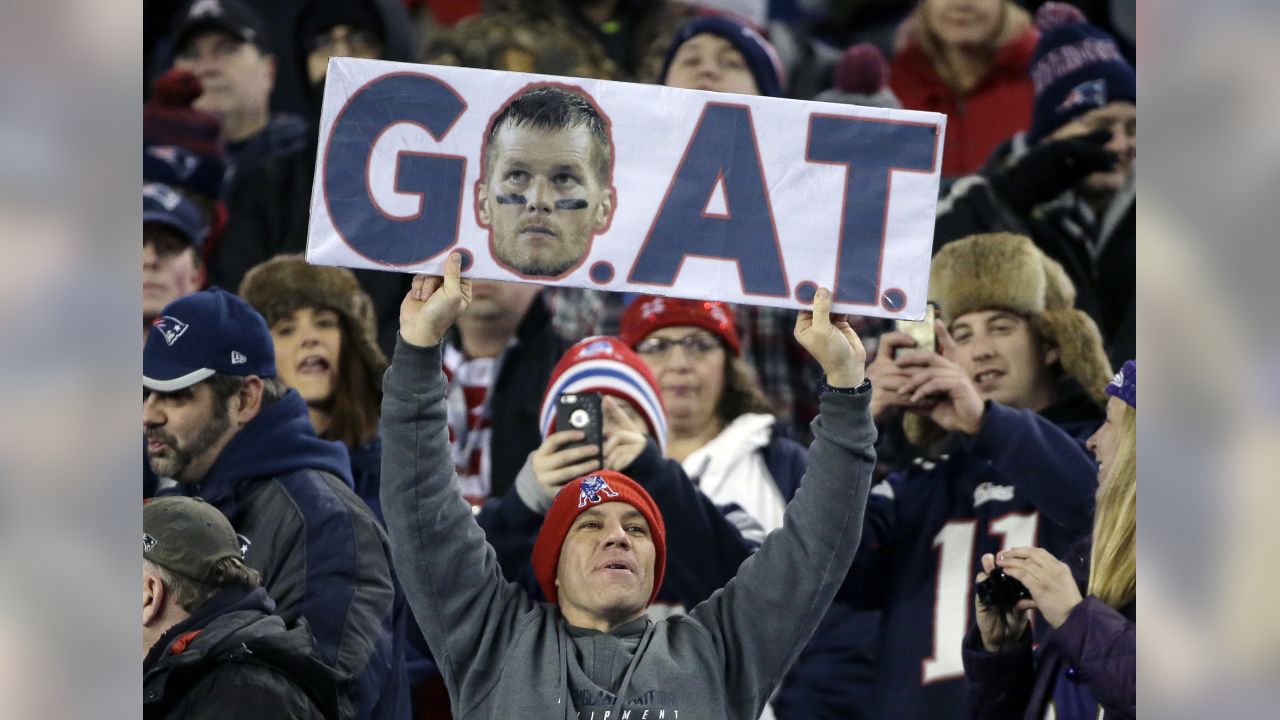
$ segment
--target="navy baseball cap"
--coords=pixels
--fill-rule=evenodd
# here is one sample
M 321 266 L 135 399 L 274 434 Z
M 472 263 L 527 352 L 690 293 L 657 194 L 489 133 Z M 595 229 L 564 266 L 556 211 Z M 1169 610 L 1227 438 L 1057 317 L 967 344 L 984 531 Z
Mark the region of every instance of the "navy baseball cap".
M 153 322 L 144 346 L 143 361 L 143 385 L 145 389 L 160 392 L 172 392 L 189 387 L 219 373 L 241 376 L 254 375 L 265 378 L 276 376 L 274 348 L 269 329 L 263 317 L 241 298 L 218 287 L 186 295 L 168 304 Z
M 165 225 L 175 230 L 199 251 L 207 234 L 200 211 L 193 202 L 167 184 L 153 182 L 143 184 L 143 223 L 156 223 Z
M 196 34 L 210 30 L 220 31 L 246 42 L 253 43 L 264 54 L 271 53 L 265 25 L 260 15 L 247 4 L 239 0 L 194 0 L 181 11 L 176 27 L 174 47 L 179 53 Z

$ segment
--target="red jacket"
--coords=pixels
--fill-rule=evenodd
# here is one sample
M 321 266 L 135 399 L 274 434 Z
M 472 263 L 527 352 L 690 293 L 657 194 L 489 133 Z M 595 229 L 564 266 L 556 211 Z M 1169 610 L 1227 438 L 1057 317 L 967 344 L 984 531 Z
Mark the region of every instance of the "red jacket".
M 1000 143 L 1030 126 L 1033 100 L 1033 84 L 1029 74 L 1029 63 L 1039 36 L 1034 26 L 1028 28 L 1001 47 L 987 76 L 967 95 L 959 97 L 942 81 L 922 48 L 913 40 L 900 50 L 891 63 L 891 87 L 906 109 L 940 112 L 948 115 L 942 170 L 943 177 L 956 177 L 971 174 L 980 169 L 989 155 Z

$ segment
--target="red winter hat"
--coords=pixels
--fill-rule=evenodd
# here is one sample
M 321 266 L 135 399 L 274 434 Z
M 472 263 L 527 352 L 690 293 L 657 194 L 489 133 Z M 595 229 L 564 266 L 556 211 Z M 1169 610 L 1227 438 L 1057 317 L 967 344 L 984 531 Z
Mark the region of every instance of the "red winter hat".
M 194 104 L 204 91 L 203 82 L 189 70 L 173 68 L 156 79 L 153 85 L 153 94 L 143 108 L 144 143 L 150 145 L 172 145 L 185 148 L 199 156 L 223 159 L 227 156 L 222 137 L 222 124 L 220 119 L 208 112 L 194 108 Z
M 665 453 L 667 434 L 667 421 L 657 382 L 643 360 L 617 338 L 595 335 L 578 342 L 566 351 L 553 370 L 542 400 L 540 416 L 540 428 L 544 438 L 555 431 L 556 399 L 565 393 L 599 393 L 616 397 L 630 403 L 644 418 L 650 433 L 661 451 Z
M 646 518 L 655 549 L 653 585 L 648 604 L 652 603 L 663 581 L 666 556 L 665 527 L 660 510 L 645 489 L 627 476 L 614 471 L 600 470 L 567 483 L 557 494 L 546 515 L 532 552 L 532 562 L 536 579 L 548 601 L 558 603 L 556 583 L 558 564 L 564 541 L 573 522 L 582 513 L 594 506 L 609 502 L 622 502 L 634 507 Z
M 647 336 L 658 329 L 674 326 L 696 326 L 716 334 L 736 356 L 740 356 L 741 346 L 730 308 L 724 303 L 716 301 L 689 300 L 657 296 L 643 296 L 632 302 L 622 316 L 619 334 L 623 342 L 633 349 Z

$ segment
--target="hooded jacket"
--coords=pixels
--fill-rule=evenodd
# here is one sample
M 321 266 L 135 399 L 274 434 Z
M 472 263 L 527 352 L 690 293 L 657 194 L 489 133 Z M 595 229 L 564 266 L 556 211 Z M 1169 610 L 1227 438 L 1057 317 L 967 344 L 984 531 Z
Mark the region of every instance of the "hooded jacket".
M 342 444 L 318 439 L 311 425 L 304 400 L 292 389 L 282 399 L 267 406 L 229 441 L 200 484 L 178 487 L 178 491 L 197 496 L 220 509 L 248 544 L 244 562 L 263 574 L 263 584 L 277 604 L 277 613 L 290 624 L 304 617 L 311 630 L 321 659 L 354 679 L 347 690 L 357 718 L 407 718 L 407 690 L 404 677 L 403 614 L 395 606 L 387 537 L 370 510 L 352 491 L 348 453 Z
M 251 717 L 257 720 L 333 720 L 340 717 L 338 688 L 344 677 L 313 655 L 311 636 L 303 624 L 288 629 L 281 618 L 273 614 L 275 605 L 263 588 L 229 588 L 214 596 L 187 619 L 170 628 L 146 655 L 143 665 L 144 717 L 191 720 Z
M 1036 545 L 1060 555 L 1091 528 L 1097 468 L 1082 442 L 1101 423 L 1101 410 L 1072 382 L 1058 387 L 1058 400 L 1041 414 L 988 401 L 980 430 L 972 437 L 952 436 L 951 451 L 936 460 L 919 460 L 911 468 L 892 475 L 872 488 L 860 548 L 839 598 L 862 610 L 882 610 L 876 717 L 968 720 L 960 644 L 972 622 L 973 578 L 981 570 L 980 555 L 1022 545 Z
M 874 458 L 875 431 L 868 412 L 869 385 L 852 394 L 824 394 L 806 481 L 788 510 L 787 520 L 739 570 L 735 578 L 688 614 L 655 622 L 645 616 L 607 632 L 571 627 L 555 605 L 533 603 L 521 587 L 505 581 L 452 471 L 446 431 L 445 386 L 439 347 L 417 348 L 401 341 L 384 384 L 384 448 L 383 501 L 396 560 L 407 594 L 445 678 L 455 718 L 522 717 L 551 718 L 613 718 L 685 714 L 692 718 L 755 718 L 820 621 L 856 549 Z

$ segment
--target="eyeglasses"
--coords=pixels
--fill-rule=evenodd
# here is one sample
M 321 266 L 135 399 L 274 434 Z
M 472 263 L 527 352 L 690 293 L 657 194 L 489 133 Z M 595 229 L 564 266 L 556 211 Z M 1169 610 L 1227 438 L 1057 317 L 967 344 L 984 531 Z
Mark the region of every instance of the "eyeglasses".
M 655 360 L 665 361 L 670 357 L 671 349 L 679 345 L 690 359 L 700 359 L 722 346 L 717 339 L 705 334 L 695 334 L 679 339 L 675 339 L 660 337 L 650 337 L 639 343 L 635 348 L 637 353 Z

